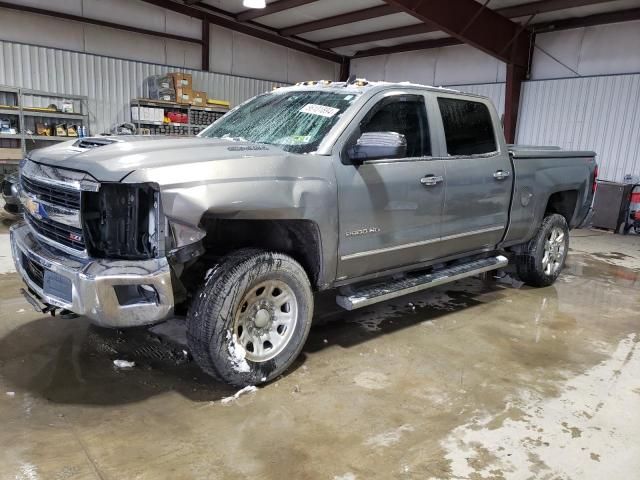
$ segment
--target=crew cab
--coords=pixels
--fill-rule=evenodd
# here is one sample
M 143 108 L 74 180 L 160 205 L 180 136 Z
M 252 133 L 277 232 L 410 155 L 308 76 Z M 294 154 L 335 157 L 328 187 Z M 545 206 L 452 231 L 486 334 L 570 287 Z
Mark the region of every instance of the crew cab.
M 315 292 L 332 289 L 340 306 L 350 310 L 513 264 L 526 284 L 540 288 L 554 283 L 563 268 L 569 246 L 569 230 L 581 224 L 590 211 L 597 172 L 594 152 L 506 144 L 497 112 L 489 99 L 452 90 L 404 83 L 375 83 L 359 80 L 344 82 L 311 82 L 262 94 L 238 106 L 194 138 L 161 138 L 146 136 L 83 138 L 32 152 L 22 163 L 19 186 L 25 221 L 11 229 L 13 255 L 29 300 L 41 310 L 82 315 L 100 326 L 122 327 L 154 324 L 184 314 L 190 351 L 202 369 L 217 378 L 239 386 L 270 381 L 288 368 L 304 346 L 312 321 Z

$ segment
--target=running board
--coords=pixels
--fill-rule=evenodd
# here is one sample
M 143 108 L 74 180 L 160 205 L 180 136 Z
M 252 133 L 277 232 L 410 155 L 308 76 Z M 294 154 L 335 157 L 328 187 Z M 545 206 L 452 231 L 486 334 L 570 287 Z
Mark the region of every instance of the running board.
M 437 286 L 507 266 L 509 260 L 504 256 L 499 255 L 491 257 L 468 262 L 411 277 L 370 284 L 359 287 L 350 287 L 348 295 L 340 295 L 336 297 L 337 304 L 348 310 L 352 310 L 405 295 L 414 293 Z

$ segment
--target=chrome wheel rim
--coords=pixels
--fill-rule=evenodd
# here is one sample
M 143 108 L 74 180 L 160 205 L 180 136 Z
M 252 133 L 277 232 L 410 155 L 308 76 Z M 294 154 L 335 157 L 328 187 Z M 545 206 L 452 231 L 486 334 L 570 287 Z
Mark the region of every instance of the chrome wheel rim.
M 244 296 L 237 309 L 234 322 L 234 333 L 238 342 L 244 349 L 246 353 L 245 358 L 250 361 L 259 363 L 267 361 L 275 357 L 283 351 L 291 339 L 296 326 L 298 308 L 296 296 L 291 288 L 284 282 L 277 280 L 269 280 L 260 283 L 251 288 Z
M 555 275 L 560 269 L 563 263 L 566 253 L 566 242 L 565 233 L 560 227 L 553 227 L 545 239 L 544 253 L 542 261 L 543 272 L 547 275 Z

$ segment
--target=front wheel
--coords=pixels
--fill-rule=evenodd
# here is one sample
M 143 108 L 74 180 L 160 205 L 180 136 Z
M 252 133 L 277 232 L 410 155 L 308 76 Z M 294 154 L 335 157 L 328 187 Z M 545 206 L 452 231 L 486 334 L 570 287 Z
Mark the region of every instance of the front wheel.
M 283 254 L 247 250 L 233 253 L 216 268 L 199 293 L 189 311 L 187 319 L 187 337 L 192 354 L 201 368 L 215 378 L 237 386 L 255 385 L 271 380 L 285 371 L 299 354 L 309 333 L 313 311 L 313 296 L 308 278 L 303 268 L 292 258 Z
M 536 235 L 524 246 L 522 251 L 516 256 L 516 265 L 518 275 L 523 282 L 531 286 L 540 287 L 548 286 L 554 283 L 564 266 L 569 247 L 569 229 L 566 219 L 560 214 L 551 214 L 544 219 Z

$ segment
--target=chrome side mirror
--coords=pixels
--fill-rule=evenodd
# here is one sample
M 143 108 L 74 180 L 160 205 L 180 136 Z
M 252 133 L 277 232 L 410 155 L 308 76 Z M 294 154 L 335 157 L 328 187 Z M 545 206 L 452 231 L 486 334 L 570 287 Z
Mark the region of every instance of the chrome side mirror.
M 362 134 L 353 147 L 349 148 L 348 154 L 351 161 L 356 164 L 360 164 L 367 160 L 383 159 L 390 158 L 402 158 L 406 156 L 407 148 L 407 144 L 405 135 L 389 131 L 384 132 L 367 132 Z

